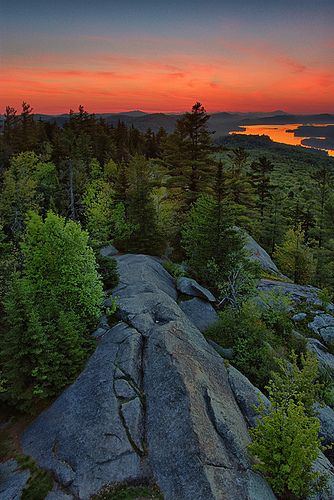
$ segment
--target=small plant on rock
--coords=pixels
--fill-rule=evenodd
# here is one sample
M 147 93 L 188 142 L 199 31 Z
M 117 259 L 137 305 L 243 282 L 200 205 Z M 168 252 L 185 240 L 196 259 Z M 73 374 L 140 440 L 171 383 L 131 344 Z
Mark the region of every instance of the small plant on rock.
M 319 491 L 325 486 L 326 478 L 319 473 L 313 470 L 313 464 L 322 449 L 319 436 L 320 424 L 314 413 L 313 407 L 319 393 L 318 370 L 317 362 L 312 355 L 301 356 L 299 368 L 297 356 L 293 353 L 290 359 L 290 363 L 278 361 L 280 370 L 274 374 L 267 388 L 271 405 L 269 412 L 261 403 L 258 410 L 260 416 L 256 428 L 249 430 L 253 441 L 249 446 L 250 451 L 258 461 L 255 466 L 267 479 L 276 494 L 281 498 L 303 499 Z

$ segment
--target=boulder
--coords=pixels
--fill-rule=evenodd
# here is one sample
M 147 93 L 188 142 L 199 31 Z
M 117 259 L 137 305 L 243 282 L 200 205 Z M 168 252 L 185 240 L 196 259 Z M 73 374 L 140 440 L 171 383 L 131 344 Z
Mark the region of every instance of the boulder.
M 216 302 L 216 299 L 212 293 L 208 290 L 200 285 L 193 279 L 185 277 L 180 277 L 177 281 L 177 290 L 182 293 L 190 296 L 197 297 L 201 298 L 210 302 Z
M 307 338 L 307 347 L 309 351 L 314 353 L 319 361 L 319 365 L 323 368 L 330 371 L 334 374 L 334 357 L 327 349 L 323 344 L 316 339 L 312 338 Z
M 30 470 L 20 470 L 18 463 L 14 460 L 9 460 L 3 463 L 0 463 L 0 496 L 1 500 L 20 500 L 23 490 L 27 484 L 30 477 Z
M 179 304 L 181 309 L 198 329 L 202 332 L 206 330 L 209 326 L 213 324 L 219 319 L 217 313 L 211 304 L 196 297 L 190 300 L 184 301 Z
M 309 323 L 308 326 L 314 333 L 320 336 L 325 343 L 332 343 L 334 340 L 334 317 L 329 314 L 320 314 L 315 316 L 312 322 Z
M 119 252 L 114 246 L 110 245 L 108 246 L 106 246 L 100 249 L 100 255 L 103 257 L 112 257 L 118 254 Z
M 208 342 L 215 350 L 217 352 L 224 358 L 229 360 L 233 359 L 234 355 L 234 351 L 233 348 L 225 348 L 221 346 L 212 340 L 208 338 Z
M 172 297 L 166 294 L 163 275 L 161 285 L 156 281 L 152 284 L 148 273 L 142 272 L 140 287 L 129 264 L 130 256 L 117 257 L 121 279 L 128 283 L 127 287 L 120 287 L 113 292 L 118 295 L 119 314 L 143 335 L 144 347 L 144 389 L 146 405 L 146 426 L 148 455 L 154 477 L 166 499 L 214 499 L 219 498 L 234 499 L 245 498 L 254 499 L 274 498 L 273 494 L 265 481 L 253 471 L 246 449 L 249 438 L 246 425 L 229 386 L 223 359 L 210 347 L 200 332 L 186 316 Z M 142 266 L 149 264 L 142 259 Z M 133 293 L 140 290 L 140 295 Z
M 320 434 L 319 434 L 322 439 L 322 445 L 330 445 L 334 443 L 334 410 L 328 406 L 324 406 L 316 405 L 317 415 L 320 421 L 321 428 L 320 429 Z M 326 454 L 332 458 L 334 458 L 334 451 L 329 449 Z
M 260 279 L 258 286 L 258 290 L 266 292 L 275 291 L 280 292 L 284 294 L 289 296 L 293 301 L 298 303 L 305 302 L 308 304 L 321 305 L 321 302 L 318 296 L 319 289 L 315 287 L 308 285 L 300 285 L 288 282 L 278 281 L 271 279 Z
M 254 427 L 259 419 L 256 407 L 262 402 L 268 410 L 270 407 L 270 403 L 267 397 L 247 379 L 244 375 L 231 365 L 227 367 L 229 381 L 230 385 L 239 407 L 249 427 Z
M 248 251 L 250 259 L 260 264 L 261 269 L 271 274 L 277 275 L 283 277 L 282 273 L 278 269 L 276 265 L 271 258 L 267 252 L 247 233 L 244 233 L 246 241 L 246 250 Z
M 119 278 L 119 284 L 113 293 L 113 296 L 117 296 L 119 291 L 127 287 L 131 286 L 131 289 L 134 293 L 137 285 L 142 291 L 144 285 L 161 290 L 175 301 L 177 297 L 177 293 L 175 289 L 173 277 L 167 272 L 161 264 L 158 259 L 146 255 L 126 254 L 116 258 L 118 266 Z
M 292 320 L 296 322 L 299 322 L 304 320 L 307 316 L 307 314 L 302 312 L 295 314 L 292 316 Z
M 85 500 L 108 484 L 157 482 L 166 500 L 215 500 L 222 498 L 229 500 L 268 500 L 276 498 L 265 480 L 253 470 L 247 447 L 250 440 L 246 423 L 231 390 L 224 361 L 207 342 L 201 333 L 178 306 L 172 278 L 156 260 L 142 255 L 125 255 L 116 257 L 121 281 L 113 294 L 118 296 L 119 312 L 122 321 L 104 334 L 79 378 L 44 412 L 33 423 L 23 435 L 22 443 L 24 452 L 33 456 L 41 467 L 52 471 L 58 483 L 76 498 Z
M 334 496 L 334 467 L 324 454 L 320 453 L 317 459 L 314 463 L 313 468 L 314 471 L 319 473 L 327 478 L 326 491 L 311 496 L 308 500 L 333 500 Z

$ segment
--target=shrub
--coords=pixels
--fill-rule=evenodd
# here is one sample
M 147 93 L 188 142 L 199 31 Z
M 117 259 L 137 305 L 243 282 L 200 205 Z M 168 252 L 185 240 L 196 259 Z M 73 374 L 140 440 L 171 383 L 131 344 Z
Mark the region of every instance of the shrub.
M 92 500 L 140 500 L 138 499 L 147 500 L 159 500 L 163 499 L 163 498 L 159 490 L 156 486 L 137 486 L 125 485 L 121 484 L 106 489 L 95 495 Z
M 319 419 L 305 415 L 303 403 L 288 400 L 284 407 L 276 404 L 267 415 L 263 406 L 258 410 L 261 416 L 255 429 L 249 429 L 253 441 L 249 446 L 249 450 L 259 461 L 254 468 L 261 472 L 265 476 L 272 487 L 274 492 L 282 498 L 302 498 L 306 498 L 319 489 L 320 475 L 312 470 L 312 466 L 320 451 L 320 442 L 318 435 L 320 428 Z
M 259 461 L 254 467 L 264 474 L 276 494 L 283 498 L 305 498 L 321 489 L 325 482 L 325 477 L 313 471 L 312 466 L 322 448 L 319 437 L 320 422 L 314 415 L 313 407 L 319 394 L 318 371 L 318 362 L 311 354 L 301 355 L 299 368 L 297 356 L 293 352 L 289 362 L 278 361 L 279 371 L 274 374 L 267 388 L 271 405 L 269 412 L 261 402 L 258 409 L 260 417 L 255 428 L 249 431 L 254 441 L 248 446 L 251 452 Z
M 329 304 L 333 301 L 333 293 L 328 290 L 327 288 L 322 288 L 318 293 L 318 298 L 321 302 L 323 307 L 326 308 L 327 308 Z
M 257 386 L 262 388 L 268 383 L 270 372 L 274 366 L 274 361 L 273 350 L 270 345 L 271 336 L 271 332 L 261 319 L 259 309 L 254 303 L 246 302 L 242 307 L 240 312 L 231 308 L 227 308 L 219 314 L 219 321 L 207 329 L 206 335 L 224 347 L 233 347 L 234 353 L 233 364 L 253 382 Z
M 184 269 L 181 265 L 168 260 L 163 263 L 163 267 L 170 273 L 175 280 L 176 280 L 181 277 L 185 276 L 185 274 L 186 274 Z
M 31 458 L 24 455 L 16 456 L 17 461 L 21 469 L 29 469 L 31 474 L 27 484 L 24 489 L 22 493 L 21 500 L 44 500 L 49 492 L 53 486 L 53 479 L 51 473 L 43 470 L 39 468 L 36 464 Z
M 33 212 L 28 219 L 24 242 L 22 248 L 24 263 L 23 271 L 15 276 L 11 291 L 6 301 L 7 328 L 0 338 L 0 350 L 6 391 L 0 396 L 11 403 L 25 406 L 33 396 L 48 397 L 56 394 L 76 376 L 86 358 L 90 341 L 87 333 L 99 320 L 103 298 L 103 288 L 97 272 L 94 252 L 88 245 L 88 234 L 81 230 L 80 225 L 49 212 L 44 220 Z
M 268 392 L 278 405 L 284 406 L 287 402 L 291 400 L 302 403 L 306 414 L 310 415 L 314 415 L 313 406 L 318 399 L 322 388 L 319 382 L 318 362 L 314 354 L 308 352 L 301 355 L 299 361 L 296 354 L 292 352 L 288 361 L 282 360 L 277 360 L 277 371 L 272 373 L 272 378 L 268 386 Z
M 119 281 L 119 277 L 117 269 L 117 264 L 116 260 L 110 257 L 102 257 L 98 252 L 97 257 L 98 269 L 101 276 L 104 284 L 107 289 L 112 289 L 116 287 Z
M 261 313 L 261 317 L 267 326 L 272 329 L 283 338 L 291 335 L 293 324 L 289 317 L 289 313 L 292 308 L 292 302 L 290 297 L 279 291 L 272 291 L 270 292 L 260 292 L 257 296 L 257 300 Z

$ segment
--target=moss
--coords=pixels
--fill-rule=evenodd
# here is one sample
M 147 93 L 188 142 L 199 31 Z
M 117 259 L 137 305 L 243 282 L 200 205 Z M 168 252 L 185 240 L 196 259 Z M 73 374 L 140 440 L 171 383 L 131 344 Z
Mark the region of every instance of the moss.
M 29 469 L 31 475 L 27 484 L 22 493 L 21 500 L 44 500 L 48 493 L 53 487 L 53 479 L 51 473 L 40 469 L 37 465 L 31 458 L 24 455 L 17 455 L 16 459 L 22 470 L 23 469 Z
M 94 496 L 92 500 L 154 500 L 158 500 L 163 499 L 163 497 L 159 490 L 157 486 L 137 486 L 121 485 L 117 485 L 105 489 Z

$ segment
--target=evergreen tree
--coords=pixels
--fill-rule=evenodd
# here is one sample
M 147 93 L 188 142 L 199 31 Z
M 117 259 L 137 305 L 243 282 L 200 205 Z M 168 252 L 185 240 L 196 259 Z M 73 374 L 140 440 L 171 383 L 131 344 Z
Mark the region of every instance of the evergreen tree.
M 305 284 L 309 283 L 312 279 L 315 268 L 315 264 L 312 251 L 305 243 L 304 234 L 300 226 L 296 229 L 289 229 L 286 234 L 282 245 L 277 246 L 274 253 L 274 260 L 276 261 L 279 268 L 297 283 Z
M 257 206 L 259 210 L 260 214 L 260 221 L 262 224 L 264 216 L 264 212 L 267 202 L 271 195 L 272 188 L 271 184 L 270 175 L 274 167 L 273 163 L 269 159 L 262 155 L 257 161 L 253 161 L 250 166 L 251 172 L 251 183 L 255 190 L 258 198 L 257 202 Z
M 0 206 L 1 215 L 4 225 L 9 228 L 13 236 L 16 241 L 20 238 L 24 229 L 24 220 L 28 210 L 39 210 L 43 213 L 53 205 L 53 200 L 57 187 L 57 180 L 55 166 L 51 163 L 41 162 L 38 156 L 32 152 L 26 152 L 12 158 L 10 165 L 4 175 L 2 195 Z
M 235 307 L 239 307 L 240 300 L 246 291 L 247 286 L 250 282 L 253 275 L 252 267 L 246 256 L 244 245 L 244 239 L 241 232 L 236 229 L 233 224 L 233 215 L 228 205 L 220 197 L 217 189 L 217 198 L 211 195 L 202 194 L 194 204 L 182 229 L 182 243 L 188 257 L 190 267 L 200 280 L 213 288 L 219 295 L 221 300 L 227 299 Z M 218 179 L 220 174 L 220 168 L 218 168 Z
M 126 242 L 126 248 L 131 251 L 145 253 L 151 253 L 155 254 L 160 252 L 162 247 L 162 238 L 158 230 L 157 217 L 152 196 L 152 190 L 150 186 L 150 171 L 149 164 L 144 156 L 136 155 L 131 160 L 127 168 L 128 188 L 126 194 L 126 199 L 127 221 L 131 226 L 135 228 L 131 237 Z
M 170 176 L 172 177 L 171 186 L 178 188 L 184 193 L 186 203 L 191 203 L 195 200 L 201 192 L 207 190 L 211 183 L 210 175 L 213 171 L 214 162 L 212 156 L 212 139 L 211 134 L 208 130 L 207 123 L 210 117 L 206 112 L 201 103 L 197 102 L 192 108 L 191 113 L 187 112 L 177 120 L 175 132 L 165 140 L 163 158 L 168 167 Z
M 318 245 L 320 249 L 323 246 L 325 237 L 325 207 L 328 200 L 333 191 L 334 181 L 334 173 L 327 166 L 323 166 L 318 169 L 312 177 L 316 180 L 315 185 L 316 192 L 318 196 L 319 202 L 319 208 L 317 216 L 318 222 Z
M 94 253 L 88 245 L 88 234 L 80 229 L 79 225 L 71 221 L 67 221 L 49 211 L 44 222 L 36 213 L 31 213 L 27 226 L 22 250 L 24 258 L 23 272 L 15 277 L 11 290 L 5 304 L 8 326 L 0 338 L 0 353 L 4 377 L 6 381 L 5 391 L 2 396 L 9 403 L 23 405 L 28 404 L 32 396 L 47 397 L 55 394 L 76 376 L 86 357 L 87 332 L 96 325 L 100 315 L 100 309 L 103 299 L 103 290 L 97 271 Z
M 227 198 L 236 213 L 236 223 L 241 227 L 249 229 L 253 229 L 254 221 L 253 217 L 255 204 L 255 192 L 250 181 L 248 173 L 248 162 L 249 154 L 242 148 L 235 148 L 229 156 L 229 167 L 226 171 L 225 186 L 225 190 Z

